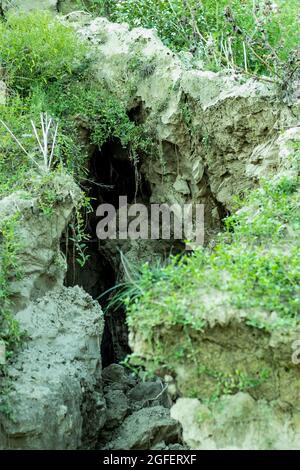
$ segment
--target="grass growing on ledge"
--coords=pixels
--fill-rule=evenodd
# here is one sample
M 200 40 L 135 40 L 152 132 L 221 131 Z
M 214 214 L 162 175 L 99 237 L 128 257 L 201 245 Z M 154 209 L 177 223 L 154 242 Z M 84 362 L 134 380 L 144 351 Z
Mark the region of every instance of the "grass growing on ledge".
M 243 312 L 246 324 L 263 334 L 276 329 L 300 325 L 300 248 L 298 236 L 300 229 L 300 179 L 295 170 L 294 175 L 284 175 L 263 182 L 260 188 L 249 193 L 245 200 L 238 203 L 240 210 L 226 220 L 226 232 L 220 235 L 214 249 L 199 248 L 194 254 L 181 257 L 173 257 L 167 265 L 154 268 L 147 264 L 143 266 L 140 273 L 130 285 L 122 288 L 113 301 L 112 306 L 124 301 L 127 308 L 127 319 L 130 330 L 137 338 L 137 356 L 132 357 L 132 364 L 146 363 L 151 370 L 163 367 L 172 370 L 175 364 L 192 363 L 197 354 L 197 335 L 202 332 L 212 316 L 222 323 L 228 311 L 231 319 Z M 192 396 L 197 396 L 199 376 L 194 387 L 197 392 L 189 391 Z M 299 169 L 299 151 L 296 151 L 296 164 Z M 195 358 L 195 364 L 191 366 L 195 371 L 199 365 Z M 143 345 L 139 357 L 139 343 Z
M 214 288 L 226 296 L 226 302 L 239 309 L 246 309 L 249 313 L 249 322 L 256 322 L 251 312 L 262 311 L 272 314 L 277 313 L 278 325 L 291 321 L 300 321 L 300 247 L 298 241 L 300 226 L 300 192 L 299 177 L 286 177 L 263 183 L 261 188 L 251 192 L 243 203 L 244 208 L 226 220 L 227 231 L 221 235 L 215 248 L 211 252 L 207 249 L 199 249 L 194 254 L 181 257 L 173 257 L 166 266 L 154 270 L 148 265 L 143 266 L 140 277 L 136 282 L 138 287 L 130 286 L 135 298 L 131 301 L 131 291 L 121 293 L 128 306 L 128 322 L 130 327 L 137 328 L 147 337 L 151 332 L 153 327 L 159 324 L 189 324 L 195 328 L 202 328 L 207 312 L 207 306 L 201 300 L 202 290 Z

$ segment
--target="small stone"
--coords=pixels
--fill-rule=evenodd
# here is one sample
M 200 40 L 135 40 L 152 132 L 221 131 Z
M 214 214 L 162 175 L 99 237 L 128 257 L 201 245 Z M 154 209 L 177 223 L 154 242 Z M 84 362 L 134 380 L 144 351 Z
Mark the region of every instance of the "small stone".
M 106 401 L 107 411 L 107 418 L 105 427 L 109 429 L 115 428 L 121 424 L 126 416 L 129 410 L 129 405 L 128 400 L 126 396 L 122 391 L 118 390 L 113 390 L 108 392 L 105 397 Z
M 168 407 L 168 402 L 167 389 L 162 383 L 158 382 L 141 382 L 132 389 L 130 391 L 128 394 L 128 398 L 135 409 L 143 406 L 151 406 L 160 405 Z
M 105 446 L 104 450 L 133 450 L 148 449 L 154 446 L 158 443 L 164 442 L 167 444 L 177 443 L 181 441 L 181 428 L 178 422 L 171 418 L 169 410 L 160 406 L 154 406 L 156 407 L 145 408 L 138 411 L 127 417 L 122 424 L 117 430 L 112 440 Z
M 118 364 L 112 364 L 102 370 L 102 375 L 105 386 L 112 387 L 116 390 L 121 390 L 126 391 L 132 387 L 136 386 L 136 380 L 127 373 L 126 369 L 122 366 Z

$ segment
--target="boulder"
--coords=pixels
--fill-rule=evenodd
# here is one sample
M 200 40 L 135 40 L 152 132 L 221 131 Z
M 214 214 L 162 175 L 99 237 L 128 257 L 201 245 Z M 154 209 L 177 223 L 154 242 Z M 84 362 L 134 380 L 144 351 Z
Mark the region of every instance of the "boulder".
M 105 395 L 107 411 L 106 414 L 106 428 L 111 429 L 115 428 L 121 424 L 128 413 L 130 408 L 128 399 L 124 393 L 120 390 L 112 390 L 108 388 Z
M 163 406 L 168 407 L 169 403 L 167 393 L 167 387 L 163 383 L 159 381 L 155 382 L 149 381 L 141 382 L 129 391 L 128 396 L 129 399 L 133 408 L 136 409 L 149 406 L 156 406 L 160 405 Z
M 18 269 L 23 274 L 20 278 L 12 274 L 9 280 L 11 299 L 11 308 L 16 312 L 24 308 L 33 300 L 37 299 L 50 290 L 62 286 L 67 268 L 66 260 L 60 250 L 60 240 L 65 229 L 81 196 L 81 192 L 71 176 L 63 172 L 54 176 L 48 185 L 44 185 L 34 194 L 20 191 L 12 194 L 0 200 L 0 221 L 17 217 L 14 229 L 14 235 L 18 245 Z M 43 198 L 49 189 L 55 197 L 48 210 L 45 214 Z
M 105 402 L 102 395 L 100 345 L 103 327 L 103 315 L 98 303 L 78 287 L 70 288 L 61 287 L 30 303 L 27 308 L 19 312 L 16 316 L 22 330 L 26 332 L 27 339 L 13 362 L 7 366 L 7 379 L 10 385 L 8 393 L 5 397 L 5 404 L 9 414 L 2 414 L 0 421 L 0 449 L 76 449 L 81 447 L 88 448 L 94 446 L 99 432 L 105 422 Z
M 278 408 L 278 403 L 270 404 L 263 399 L 255 401 L 248 393 L 240 392 L 231 396 L 223 396 L 218 402 L 205 406 L 198 399 L 179 398 L 171 410 L 171 416 L 182 424 L 183 430 L 183 439 L 190 448 L 196 450 L 218 450 L 223 449 L 238 450 L 295 450 L 300 448 L 300 441 L 299 412 L 295 414 L 292 419 L 289 415 L 287 404 L 282 403 Z
M 181 429 L 179 423 L 170 417 L 170 410 L 160 406 L 155 406 L 150 408 L 145 408 L 135 412 L 126 418 L 123 423 L 116 431 L 112 439 L 104 448 L 104 450 L 134 450 L 149 449 L 162 441 L 166 444 L 178 443 L 181 439 Z
M 126 392 L 132 387 L 136 386 L 136 380 L 128 373 L 124 367 L 119 364 L 112 364 L 107 367 L 103 369 L 103 376 L 104 386 L 111 389 L 120 390 Z

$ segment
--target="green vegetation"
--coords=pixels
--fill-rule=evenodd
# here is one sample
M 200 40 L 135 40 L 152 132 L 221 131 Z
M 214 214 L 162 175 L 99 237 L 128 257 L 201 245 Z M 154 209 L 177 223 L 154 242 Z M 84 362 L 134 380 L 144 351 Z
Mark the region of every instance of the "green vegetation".
M 84 45 L 76 38 L 72 29 L 55 20 L 50 13 L 42 12 L 37 12 L 25 16 L 17 15 L 9 15 L 6 22 L 0 23 L 0 50 L 1 64 L 8 79 L 8 84 L 23 95 L 39 84 L 45 85 L 50 82 L 69 76 L 79 67 L 85 51 Z
M 138 343 L 143 345 L 142 349 L 145 355 L 145 361 L 132 355 L 132 364 L 145 364 L 153 370 L 164 368 L 173 370 L 183 364 L 189 363 L 197 377 L 189 378 L 190 386 L 186 393 L 194 397 L 199 391 L 199 377 L 203 375 L 203 370 L 196 372 L 205 354 L 201 349 L 201 344 L 197 338 L 209 324 L 211 317 L 223 319 L 227 312 L 236 312 L 236 317 L 242 310 L 247 326 L 259 329 L 262 333 L 279 328 L 291 327 L 300 323 L 300 249 L 298 238 L 300 227 L 300 201 L 299 150 L 295 149 L 293 164 L 299 169 L 291 175 L 284 175 L 262 183 L 260 188 L 249 193 L 245 200 L 237 202 L 237 208 L 244 207 L 226 220 L 226 231 L 220 236 L 214 249 L 202 248 L 196 250 L 194 254 L 174 257 L 166 265 L 154 268 L 147 264 L 133 277 L 131 282 L 120 287 L 111 304 L 112 308 L 117 307 L 123 302 L 127 307 L 127 318 L 130 329 L 138 335 Z M 260 365 L 253 362 L 253 370 L 259 374 Z M 232 390 L 240 389 L 236 382 L 231 380 Z M 224 371 L 218 371 L 227 377 L 229 372 L 226 365 Z M 224 382 L 219 380 L 219 391 L 224 389 Z M 217 390 L 213 389 L 206 394 L 213 396 Z
M 103 86 L 91 82 L 91 58 L 87 59 L 85 42 L 79 40 L 73 30 L 56 19 L 47 12 L 35 12 L 24 15 L 10 14 L 6 20 L 0 20 L 0 71 L 9 89 L 5 104 L 0 104 L 0 118 L 6 126 L 0 123 L 0 199 L 17 190 L 24 190 L 24 197 L 37 196 L 41 213 L 46 217 L 51 216 L 56 200 L 55 189 L 52 182 L 57 174 L 66 171 L 74 176 L 79 185 L 83 185 L 88 169 L 86 142 L 81 140 L 79 129 L 89 129 L 89 142 L 100 147 L 111 138 L 119 139 L 123 146 L 128 148 L 135 161 L 139 146 L 144 146 L 142 129 L 130 121 L 122 104 Z M 18 220 L 13 219 L 0 224 L 1 249 L 0 282 L 0 339 L 5 341 L 8 358 L 19 343 L 20 337 L 17 325 L 10 314 L 9 305 L 10 301 L 9 280 L 15 277 L 18 271 L 17 260 L 18 245 L 14 237 L 14 227 Z M 41 116 L 42 112 L 53 119 L 53 123 L 59 125 L 50 172 L 43 171 L 42 157 L 31 122 L 32 120 L 40 137 L 42 132 Z M 85 245 L 86 237 L 83 216 L 78 209 L 69 228 L 70 242 L 74 244 L 78 263 L 82 265 L 86 262 Z M 83 210 L 89 210 L 89 198 L 84 196 L 82 202 Z M 54 137 L 50 135 L 49 143 L 52 144 Z M 14 140 L 18 139 L 25 151 Z
M 210 396 L 207 400 L 208 404 L 218 400 L 222 395 L 232 395 L 239 392 L 246 392 L 253 388 L 257 387 L 261 385 L 268 379 L 270 375 L 270 371 L 266 369 L 259 371 L 258 376 L 254 377 L 250 377 L 246 374 L 237 369 L 230 373 L 219 372 L 208 368 L 204 366 L 199 368 L 199 375 L 201 381 L 201 375 L 206 375 L 212 378 L 215 382 L 215 388 Z
M 226 220 L 226 232 L 220 236 L 213 250 L 199 249 L 194 254 L 171 258 L 166 266 L 143 266 L 140 273 L 128 284 L 122 285 L 110 304 L 113 309 L 124 303 L 127 308 L 129 325 L 134 331 L 137 326 L 142 339 L 148 346 L 149 356 L 147 360 L 154 368 L 165 367 L 172 369 L 186 361 L 195 361 L 196 376 L 206 375 L 217 382 L 217 388 L 209 391 L 209 397 L 259 386 L 267 377 L 263 369 L 255 377 L 244 372 L 211 371 L 199 369 L 191 333 L 201 334 L 211 312 L 210 298 L 222 298 L 222 309 L 245 312 L 248 326 L 255 327 L 263 332 L 274 328 L 299 324 L 300 290 L 300 249 L 296 238 L 300 228 L 299 176 L 283 176 L 263 183 L 261 188 L 249 194 L 239 205 L 242 209 Z M 23 190 L 27 196 L 37 195 L 42 216 L 50 217 L 56 196 L 51 184 L 57 172 L 68 171 L 81 186 L 88 171 L 88 155 L 80 130 L 88 130 L 89 143 L 100 147 L 110 139 L 118 139 L 136 162 L 139 151 L 146 152 L 148 143 L 142 127 L 130 121 L 123 104 L 101 84 L 90 79 L 92 57 L 88 57 L 86 44 L 78 39 L 72 29 L 46 13 L 31 13 L 20 16 L 13 14 L 0 21 L 0 71 L 8 86 L 6 102 L 0 105 L 0 118 L 27 150 L 22 151 L 5 126 L 0 125 L 0 199 L 17 190 Z M 299 65 L 299 0 L 270 2 L 261 0 L 202 0 L 155 0 L 87 1 L 80 2 L 94 13 L 101 13 L 116 21 L 127 21 L 131 27 L 140 26 L 156 28 L 164 43 L 176 52 L 191 51 L 194 61 L 202 61 L 205 67 L 212 70 L 233 69 L 253 74 L 266 74 L 281 81 L 288 81 Z M 10 311 L 9 279 L 21 276 L 17 261 L 19 247 L 14 235 L 18 221 L 16 217 L 0 222 L 0 340 L 5 342 L 9 358 L 22 338 Z M 50 173 L 44 173 L 33 164 L 42 158 L 31 124 L 32 119 L 39 133 L 41 113 L 48 113 L 59 126 Z M 75 246 L 79 263 L 82 267 L 87 259 L 83 215 L 78 211 L 70 227 L 70 240 Z M 152 65 L 134 62 L 130 65 L 143 76 L 153 73 Z M 189 395 L 197 394 L 196 383 L 190 383 Z M 83 206 L 88 210 L 90 199 L 83 197 Z M 190 118 L 183 108 L 187 127 Z M 204 143 L 209 146 L 209 136 L 205 136 Z M 6 372 L 2 366 L 0 376 Z
M 300 218 L 299 207 L 300 201 L 299 176 L 289 177 L 285 176 L 280 179 L 276 179 L 263 183 L 261 188 L 250 193 L 245 201 L 238 203 L 245 208 L 225 220 L 227 229 L 221 236 L 215 248 L 211 251 L 207 249 L 199 249 L 191 256 L 173 257 L 166 266 L 154 269 L 148 265 L 143 266 L 140 277 L 130 289 L 120 293 L 117 298 L 129 301 L 132 296 L 135 301 L 129 304 L 129 325 L 133 326 L 138 323 L 146 338 L 151 339 L 153 328 L 162 323 L 172 325 L 189 325 L 201 330 L 205 320 L 207 307 L 201 301 L 201 292 L 206 289 L 217 289 L 224 293 L 228 302 L 237 308 L 249 310 L 249 322 L 251 322 L 251 312 L 258 310 L 270 313 L 276 312 L 279 319 L 288 321 L 299 320 L 300 304 L 300 275 L 299 271 L 300 249 L 297 238 L 300 228 Z
M 29 121 L 40 122 L 40 113 L 47 113 L 60 125 L 54 155 L 54 167 L 61 164 L 79 180 L 86 173 L 87 159 L 85 142 L 80 141 L 78 129 L 87 127 L 91 133 L 90 142 L 100 146 L 110 138 L 119 139 L 123 146 L 129 146 L 134 159 L 138 146 L 144 146 L 142 129 L 130 121 L 122 104 L 104 86 L 90 82 L 90 70 L 91 58 L 86 58 L 86 47 L 69 27 L 62 24 L 46 12 L 37 12 L 19 16 L 13 14 L 0 24 L 0 57 L 5 79 L 9 86 L 10 92 L 6 103 L 0 106 L 0 117 L 20 140 L 32 157 L 38 160 L 36 140 Z M 13 190 L 22 188 L 28 178 L 23 177 L 31 168 L 28 158 L 24 155 L 7 130 L 0 125 L 0 170 L 3 177 L 0 186 L 0 196 L 4 196 Z
M 274 1 L 264 0 L 153 0 L 126 0 L 111 2 L 104 0 L 90 1 L 82 0 L 81 5 L 93 13 L 104 15 L 117 22 L 128 22 L 131 27 L 141 26 L 156 29 L 159 36 L 167 46 L 176 51 L 191 51 L 195 59 L 203 61 L 205 67 L 214 70 L 218 70 L 223 67 L 236 69 L 252 73 L 266 74 L 280 79 L 287 78 L 294 73 L 299 62 L 299 17 L 300 9 L 298 0 L 278 0 Z

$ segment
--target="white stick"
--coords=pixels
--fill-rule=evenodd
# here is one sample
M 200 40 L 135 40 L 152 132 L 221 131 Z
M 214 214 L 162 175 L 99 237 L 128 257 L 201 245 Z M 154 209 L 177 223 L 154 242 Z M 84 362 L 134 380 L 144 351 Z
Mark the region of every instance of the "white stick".
M 43 154 L 43 148 L 41 143 L 37 132 L 36 127 L 33 121 L 31 119 L 31 123 L 35 136 L 40 148 L 40 149 Z
M 49 162 L 49 167 L 48 169 L 50 170 L 53 158 L 55 146 L 56 144 L 57 135 L 58 131 L 58 124 L 56 124 L 52 145 L 50 157 Z
M 40 169 L 40 165 L 34 160 L 26 150 L 21 143 L 9 128 L 5 123 L 4 121 L 0 119 L 0 121 L 12 137 L 18 145 L 30 160 Z
M 246 73 L 248 73 L 247 55 L 245 40 L 244 42 L 243 40 L 244 59 L 245 69 Z
M 45 135 L 44 120 L 42 112 L 40 116 L 41 125 L 42 129 L 43 141 L 44 143 L 44 133 Z M 43 152 L 42 152 L 43 154 L 45 153 Z

